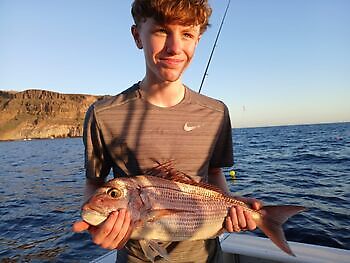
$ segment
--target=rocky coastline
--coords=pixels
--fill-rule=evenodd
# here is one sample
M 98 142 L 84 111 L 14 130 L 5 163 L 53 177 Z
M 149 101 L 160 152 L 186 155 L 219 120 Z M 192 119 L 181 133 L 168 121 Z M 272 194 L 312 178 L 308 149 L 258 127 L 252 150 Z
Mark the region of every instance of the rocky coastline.
M 78 137 L 82 136 L 83 130 L 83 125 L 85 114 L 89 106 L 95 101 L 103 98 L 105 96 L 98 96 L 79 94 L 65 94 L 44 90 L 38 90 L 32 89 L 20 92 L 6 91 L 0 91 L 0 141 L 17 140 L 23 140 L 57 138 Z

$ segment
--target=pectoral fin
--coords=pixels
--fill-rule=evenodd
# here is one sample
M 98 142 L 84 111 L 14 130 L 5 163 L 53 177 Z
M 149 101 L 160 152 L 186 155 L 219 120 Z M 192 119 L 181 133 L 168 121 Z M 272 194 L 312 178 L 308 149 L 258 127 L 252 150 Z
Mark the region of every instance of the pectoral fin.
M 157 241 L 153 240 L 150 240 L 149 243 L 150 247 L 155 251 L 162 257 L 166 260 L 169 261 L 169 257 L 166 249 L 160 245 Z
M 165 216 L 171 215 L 174 214 L 182 213 L 187 212 L 191 212 L 189 211 L 182 210 L 170 209 L 160 209 L 158 210 L 153 210 L 149 212 L 146 218 L 147 223 L 148 222 L 152 222 L 156 221 Z
M 165 248 L 160 245 L 157 241 L 153 240 L 140 240 L 139 242 L 142 249 L 146 257 L 152 262 L 154 262 L 156 256 L 160 256 L 164 258 L 165 260 L 169 261 L 169 257 L 167 252 Z

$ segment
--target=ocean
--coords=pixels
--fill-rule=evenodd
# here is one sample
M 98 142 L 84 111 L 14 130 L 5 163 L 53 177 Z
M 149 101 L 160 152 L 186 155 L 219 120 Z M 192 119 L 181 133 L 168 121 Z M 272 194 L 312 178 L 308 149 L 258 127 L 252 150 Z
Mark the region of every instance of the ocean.
M 236 194 L 258 198 L 267 204 L 291 204 L 307 206 L 308 210 L 291 218 L 284 226 L 287 240 L 322 245 L 350 250 L 350 123 L 339 123 L 335 124 L 325 124 L 233 129 L 233 135 L 235 162 L 233 169 L 236 175 L 235 179 L 229 175 L 230 168 L 224 171 L 231 190 Z M 87 262 L 107 252 L 92 243 L 87 233 L 76 234 L 71 231 L 72 223 L 79 219 L 84 183 L 83 153 L 84 149 L 81 138 L 66 139 L 0 142 L 0 262 Z M 261 232 L 257 230 L 253 234 L 261 236 Z

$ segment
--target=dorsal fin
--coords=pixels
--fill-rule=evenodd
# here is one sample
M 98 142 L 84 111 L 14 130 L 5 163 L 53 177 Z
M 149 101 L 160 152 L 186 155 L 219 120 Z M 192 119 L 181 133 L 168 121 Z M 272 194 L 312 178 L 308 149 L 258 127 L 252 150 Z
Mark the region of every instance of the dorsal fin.
M 232 197 L 226 193 L 218 187 L 214 185 L 208 183 L 202 182 L 198 182 L 185 173 L 177 170 L 174 168 L 175 164 L 175 160 L 169 160 L 163 163 L 157 162 L 159 161 L 154 160 L 157 165 L 154 167 L 145 171 L 144 174 L 147 175 L 154 176 L 169 180 L 186 184 L 188 184 L 200 187 L 217 192 L 227 197 Z

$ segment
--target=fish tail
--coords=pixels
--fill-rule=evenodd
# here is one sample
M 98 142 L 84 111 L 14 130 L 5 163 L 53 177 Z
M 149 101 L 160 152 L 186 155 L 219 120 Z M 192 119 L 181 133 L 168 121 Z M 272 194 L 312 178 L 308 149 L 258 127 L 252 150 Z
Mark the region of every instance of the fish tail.
M 265 235 L 269 237 L 272 241 L 276 245 L 285 252 L 292 256 L 296 256 L 295 255 L 290 248 L 286 240 L 282 226 L 284 222 L 288 220 L 288 218 L 306 209 L 302 206 L 282 205 L 280 206 L 265 206 L 258 211 L 261 215 L 260 219 L 255 220 L 258 228 L 263 231 Z

